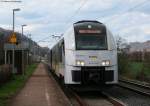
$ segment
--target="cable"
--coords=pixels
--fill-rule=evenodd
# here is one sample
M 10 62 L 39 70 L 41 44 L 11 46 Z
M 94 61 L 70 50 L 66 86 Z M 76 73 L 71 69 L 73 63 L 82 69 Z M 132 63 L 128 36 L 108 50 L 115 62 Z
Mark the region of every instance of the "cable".
M 68 20 L 66 23 L 67 23 L 68 26 L 73 18 L 74 20 L 74 18 L 84 6 L 87 2 L 89 0 L 84 0 L 82 4 L 80 6 L 75 12 Z
M 84 0 L 82 4 L 80 6 L 70 18 L 68 19 L 67 24 L 70 24 L 71 20 L 77 15 L 82 8 L 87 2 L 89 0 Z M 135 6 L 128 9 L 124 12 L 124 13 L 127 12 L 131 11 L 136 8 L 137 8 L 142 5 L 143 5 L 148 2 L 150 1 L 150 0 L 145 0 L 145 1 L 136 5 Z M 113 19 L 120 16 L 115 16 L 111 18 L 106 20 L 107 21 L 103 21 L 106 22 L 110 20 L 115 20 Z M 101 18 L 105 17 L 105 15 L 104 15 L 99 18 Z M 123 12 L 119 13 L 122 14 Z M 96 19 L 98 19 L 97 17 Z
M 50 34 L 49 36 L 42 39 L 38 41 L 37 42 L 37 43 L 45 40 L 51 37 Z
M 70 17 L 66 23 L 68 24 L 66 25 L 70 24 L 71 20 L 74 19 L 74 18 L 81 10 L 87 2 L 89 0 L 84 0 L 81 4 L 79 8 L 78 7 L 74 14 Z M 136 8 L 137 8 L 142 5 L 143 5 L 147 2 L 149 2 L 149 0 L 145 0 L 145 1 L 136 5 L 135 6 L 128 9 L 123 13 L 131 11 Z M 112 18 L 105 21 L 114 20 L 113 18 L 119 17 L 120 16 L 116 16 Z M 50 37 L 50 36 L 47 37 L 41 40 L 40 40 L 36 42 L 40 42 Z M 104 15 L 101 17 L 99 18 L 105 17 L 105 15 Z M 122 14 L 122 13 L 123 12 L 119 13 Z
M 135 6 L 128 9 L 124 12 L 121 12 L 120 14 L 128 12 L 133 10 L 143 5 L 148 2 L 150 2 L 150 0 L 145 0 L 145 1 L 136 5 Z M 115 16 L 105 21 L 106 22 L 110 20 L 113 20 L 114 22 L 114 17 L 116 20 L 116 17 L 121 17 L 118 15 L 116 16 Z
M 150 1 L 148 0 L 145 1 L 141 3 L 136 5 L 136 6 L 130 8 L 125 12 L 131 11 L 136 8 L 140 7 L 140 6 L 145 4 L 146 3 Z M 119 30 L 123 28 L 118 28 L 114 30 Z M 116 19 L 111 18 L 114 20 Z M 114 17 L 115 18 L 118 16 Z

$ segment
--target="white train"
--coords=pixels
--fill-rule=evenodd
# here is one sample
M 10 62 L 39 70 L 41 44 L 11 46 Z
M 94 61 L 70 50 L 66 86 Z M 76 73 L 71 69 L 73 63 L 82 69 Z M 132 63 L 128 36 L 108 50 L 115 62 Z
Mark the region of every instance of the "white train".
M 64 79 L 64 83 L 68 85 L 104 85 L 102 84 L 108 85 L 117 84 L 118 82 L 118 72 L 117 65 L 118 67 L 117 60 L 117 51 L 116 47 L 115 42 L 111 33 L 104 24 L 101 23 L 97 21 L 92 21 L 86 20 L 88 21 L 80 21 L 73 24 L 73 25 L 63 36 L 51 49 L 49 60 L 51 69 L 54 71 L 57 76 Z

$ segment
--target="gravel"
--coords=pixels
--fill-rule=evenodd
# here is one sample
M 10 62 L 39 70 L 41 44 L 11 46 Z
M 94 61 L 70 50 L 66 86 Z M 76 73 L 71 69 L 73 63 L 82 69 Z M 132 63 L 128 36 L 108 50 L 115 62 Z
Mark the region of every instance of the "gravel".
M 150 97 L 149 96 L 145 96 L 137 93 L 133 91 L 131 91 L 127 89 L 122 88 L 117 86 L 112 87 L 107 89 L 105 89 L 105 92 L 114 97 L 120 100 L 129 106 L 150 106 Z

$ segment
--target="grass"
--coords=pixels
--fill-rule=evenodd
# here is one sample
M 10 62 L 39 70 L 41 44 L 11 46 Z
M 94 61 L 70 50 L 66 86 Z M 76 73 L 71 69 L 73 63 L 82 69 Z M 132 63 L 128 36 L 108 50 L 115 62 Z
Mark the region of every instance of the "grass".
M 130 68 L 129 68 L 131 72 L 133 75 L 138 75 L 136 74 L 140 73 L 141 70 L 142 72 L 142 69 L 147 76 L 149 76 L 150 74 L 150 69 L 149 68 L 144 66 L 142 62 L 133 62 L 130 64 Z M 143 70 L 143 69 L 144 69 L 145 70 Z
M 141 71 L 143 67 L 143 63 L 139 62 L 134 62 L 130 63 L 129 69 L 131 74 L 134 76 L 135 76 Z
M 6 106 L 8 102 L 9 98 L 10 98 L 18 92 L 16 91 L 18 91 L 22 88 L 29 77 L 30 77 L 37 66 L 37 64 L 33 64 L 33 65 L 28 66 L 25 72 L 26 72 L 25 76 L 24 77 L 21 75 L 13 75 L 11 80 L 0 87 L 0 106 Z
M 128 78 L 134 79 L 141 80 L 139 78 L 137 79 L 137 77 L 142 76 L 141 72 L 143 71 L 144 75 L 144 78 L 148 78 L 150 75 L 150 69 L 147 67 L 141 62 L 130 62 L 129 65 L 127 73 L 121 75 Z
M 145 70 L 145 74 L 149 76 L 150 76 L 150 69 L 146 68 Z

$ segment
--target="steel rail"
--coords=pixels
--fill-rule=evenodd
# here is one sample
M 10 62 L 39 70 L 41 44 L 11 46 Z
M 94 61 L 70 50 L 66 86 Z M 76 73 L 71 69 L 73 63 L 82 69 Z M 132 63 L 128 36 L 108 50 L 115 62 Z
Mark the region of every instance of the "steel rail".
M 139 93 L 143 95 L 150 96 L 150 87 L 148 86 L 146 86 L 142 84 L 135 83 L 131 81 L 121 80 L 119 80 L 119 82 L 118 86 L 123 88 L 131 90 L 137 93 Z
M 114 106 L 128 106 L 126 104 L 119 100 L 111 96 L 107 93 L 105 92 L 100 92 L 104 95 L 102 96 L 105 96 L 107 100 L 111 102 Z

